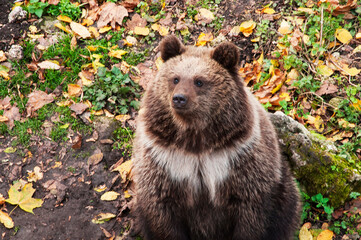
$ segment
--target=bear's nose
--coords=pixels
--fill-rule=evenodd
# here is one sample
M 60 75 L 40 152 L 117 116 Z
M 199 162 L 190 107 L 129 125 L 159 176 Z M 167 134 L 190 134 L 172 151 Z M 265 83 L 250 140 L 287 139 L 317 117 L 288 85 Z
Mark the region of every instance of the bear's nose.
M 181 94 L 177 94 L 173 96 L 173 101 L 174 107 L 179 108 L 184 108 L 187 103 L 187 97 L 185 95 Z

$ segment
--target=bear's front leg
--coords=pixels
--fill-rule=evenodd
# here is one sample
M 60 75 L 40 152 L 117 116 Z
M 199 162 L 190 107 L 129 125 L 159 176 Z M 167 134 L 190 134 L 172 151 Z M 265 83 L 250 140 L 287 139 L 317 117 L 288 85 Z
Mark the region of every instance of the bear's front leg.
M 163 203 L 152 203 L 148 208 L 142 209 L 138 209 L 137 213 L 138 217 L 138 223 L 142 234 L 145 240 L 155 240 L 153 239 L 162 240 L 190 240 L 189 231 L 184 221 L 181 220 L 174 212 L 172 205 L 168 205 Z

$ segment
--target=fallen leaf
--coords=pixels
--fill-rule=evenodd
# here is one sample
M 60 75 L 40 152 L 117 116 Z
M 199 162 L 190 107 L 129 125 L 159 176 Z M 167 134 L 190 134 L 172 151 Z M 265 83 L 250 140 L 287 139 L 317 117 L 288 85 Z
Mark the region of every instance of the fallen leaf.
M 336 93 L 338 91 L 338 87 L 336 85 L 332 84 L 327 81 L 324 81 L 321 86 L 319 90 L 316 91 L 316 95 L 317 94 L 320 96 L 328 94 Z
M 14 127 L 14 121 L 19 121 L 21 118 L 20 111 L 19 113 L 19 108 L 17 106 L 13 106 L 9 109 L 5 109 L 3 115 L 3 117 L 6 117 L 8 119 L 6 123 L 10 130 Z
M 332 75 L 333 74 L 333 70 L 327 66 L 325 65 L 319 65 L 317 68 L 320 74 L 327 77 Z
M 68 84 L 68 95 L 74 97 L 80 96 L 82 91 L 81 87 L 77 84 Z
M 7 60 L 7 58 L 4 52 L 5 51 L 0 50 L 0 62 L 2 62 L 6 60 Z
M 50 69 L 59 70 L 60 68 L 60 66 L 56 63 L 52 61 L 46 60 L 42 62 L 37 64 L 41 69 Z
M 279 28 L 278 31 L 280 33 L 283 35 L 290 34 L 292 31 L 290 23 L 284 20 L 281 23 Z
M 91 36 L 91 34 L 88 29 L 84 26 L 80 24 L 75 22 L 71 22 L 70 25 L 71 28 L 73 32 L 74 32 L 82 38 L 84 39 L 92 37 Z
M 126 199 L 131 197 L 133 195 L 129 194 L 128 190 L 127 190 L 125 191 L 124 192 L 124 198 L 126 198 Z
M 35 168 L 34 166 L 34 171 L 28 171 L 28 176 L 27 178 L 29 182 L 35 182 L 42 179 L 43 177 L 43 173 L 41 171 L 40 167 L 36 166 Z
M 23 187 L 21 183 L 22 182 L 18 182 L 13 185 L 10 188 L 8 192 L 9 198 L 5 201 L 13 205 L 19 205 L 20 208 L 27 212 L 32 213 L 34 208 L 41 207 L 44 200 L 32 198 L 33 193 L 34 194 L 35 190 L 32 186 L 32 183 L 26 183 Z
M 137 27 L 145 27 L 147 25 L 147 21 L 140 16 L 140 15 L 136 13 L 137 14 L 134 14 L 132 18 L 130 19 L 132 20 L 128 20 L 126 24 L 127 27 L 130 31 L 134 31 L 134 28 Z
M 267 7 L 263 9 L 262 8 L 262 13 L 269 14 L 274 14 L 275 12 L 275 10 L 271 8 Z
M 60 15 L 56 18 L 59 20 L 64 22 L 71 23 L 72 21 L 73 20 L 69 17 L 64 15 Z
M 97 187 L 96 187 L 93 189 L 97 192 L 102 192 L 106 190 L 107 188 L 105 184 L 101 185 Z
M 327 229 L 323 231 L 317 236 L 317 240 L 332 240 L 334 235 L 334 233 L 330 230 Z
M 197 41 L 196 46 L 204 46 L 209 42 L 213 40 L 213 34 L 211 33 L 204 33 L 202 32 L 199 36 Z
M 256 24 L 253 20 L 249 20 L 249 21 L 242 22 L 240 26 L 240 33 L 241 31 L 244 35 L 246 37 L 250 36 L 253 32 L 253 30 L 256 26 Z
M 120 194 L 114 191 L 110 191 L 106 192 L 102 195 L 100 199 L 104 201 L 112 201 L 117 199 L 117 198 Z
M 301 228 L 299 234 L 299 240 L 313 240 L 313 236 L 312 235 L 308 229 L 309 229 L 309 225 L 310 225 L 309 223 L 305 223 Z
M 149 35 L 150 31 L 149 32 L 149 28 L 145 27 L 135 27 L 134 30 L 134 34 L 145 36 Z
M 321 117 L 317 115 L 316 117 L 310 116 L 311 115 L 307 116 L 307 123 L 314 125 L 314 126 L 318 132 L 323 132 L 324 128 L 324 123 Z
M 7 148 L 3 151 L 6 153 L 12 153 L 16 152 L 16 148 L 10 147 Z
M 62 25 L 59 21 L 58 23 L 54 24 L 54 26 L 70 34 L 71 32 L 71 30 Z
M 82 144 L 82 135 L 78 134 L 78 136 L 77 134 L 73 141 L 72 148 L 73 149 L 80 149 Z
M 70 109 L 76 113 L 76 115 L 82 114 L 89 106 L 87 104 L 81 103 L 75 103 L 77 104 L 72 104 L 70 107 Z
M 111 27 L 115 30 L 115 23 L 117 23 L 121 26 L 122 26 L 122 22 L 124 17 L 128 16 L 128 12 L 126 8 L 120 5 L 118 5 L 112 2 L 105 2 L 100 8 L 99 19 L 97 23 L 98 28 L 100 28 L 104 27 L 110 23 Z
M 29 99 L 26 105 L 27 113 L 27 115 L 28 117 L 33 115 L 33 113 L 47 104 L 53 102 L 54 100 L 55 95 L 53 94 L 48 94 L 40 90 L 35 90 L 27 96 Z
M 314 11 L 310 8 L 299 7 L 297 10 L 301 12 L 305 12 L 309 14 L 314 14 Z
M 107 221 L 111 220 L 111 219 L 116 217 L 116 215 L 111 213 L 101 213 L 99 214 L 92 219 L 92 223 L 97 224 L 102 224 L 106 222 Z
M 352 38 L 352 36 L 349 32 L 348 30 L 344 29 L 336 29 L 335 34 L 335 35 L 338 40 L 344 44 L 345 44 L 349 43 Z
M 0 210 L 0 223 L 2 223 L 6 228 L 10 229 L 14 227 L 14 223 L 11 217 L 6 213 Z
M 139 4 L 140 0 L 123 0 L 121 3 L 122 7 L 123 6 L 130 12 Z
M 352 76 L 354 76 L 358 75 L 361 71 L 361 69 L 358 69 L 354 67 L 350 68 L 347 65 L 343 64 L 342 70 L 344 70 L 340 73 Z
M 202 8 L 198 10 L 198 14 L 193 18 L 198 22 L 199 22 L 207 24 L 212 22 L 215 18 L 214 14 L 209 10 L 204 8 Z
M 106 27 L 99 28 L 99 33 L 102 33 L 100 34 L 107 32 L 111 30 L 113 28 L 110 26 L 104 26 Z
M 355 38 L 357 39 L 361 39 L 361 33 L 360 32 L 356 34 Z
M 130 160 L 123 163 L 119 166 L 113 169 L 112 171 L 118 171 L 120 173 L 122 180 L 123 183 L 126 182 L 127 179 L 130 179 L 132 167 L 132 160 L 131 162 Z
M 96 165 L 102 161 L 103 157 L 103 153 L 98 149 L 94 152 L 94 154 L 88 158 L 87 162 L 89 166 L 93 166 Z
M 92 84 L 94 80 L 94 74 L 88 71 L 84 70 L 82 70 L 78 75 L 80 78 L 82 82 L 83 87 L 84 86 L 88 86 L 92 85 Z
M 123 58 L 121 57 L 127 53 L 127 51 L 123 50 L 111 50 L 108 54 L 108 56 L 113 57 L 120 59 Z

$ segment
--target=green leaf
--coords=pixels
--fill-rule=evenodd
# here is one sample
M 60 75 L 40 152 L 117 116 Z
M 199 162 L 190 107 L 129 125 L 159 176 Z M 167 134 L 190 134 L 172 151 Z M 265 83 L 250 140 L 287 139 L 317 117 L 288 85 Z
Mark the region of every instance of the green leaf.
M 36 11 L 34 12 L 36 16 L 38 16 L 40 19 L 43 13 L 43 9 L 39 8 L 34 10 Z

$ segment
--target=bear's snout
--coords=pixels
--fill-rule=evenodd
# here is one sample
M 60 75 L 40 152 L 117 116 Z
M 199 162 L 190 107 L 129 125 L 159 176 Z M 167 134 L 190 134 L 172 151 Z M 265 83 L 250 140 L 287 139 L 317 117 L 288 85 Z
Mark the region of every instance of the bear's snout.
M 187 96 L 186 96 L 182 94 L 175 94 L 173 97 L 172 102 L 173 100 L 173 107 L 176 108 L 185 108 L 185 105 L 186 107 L 188 101 Z

